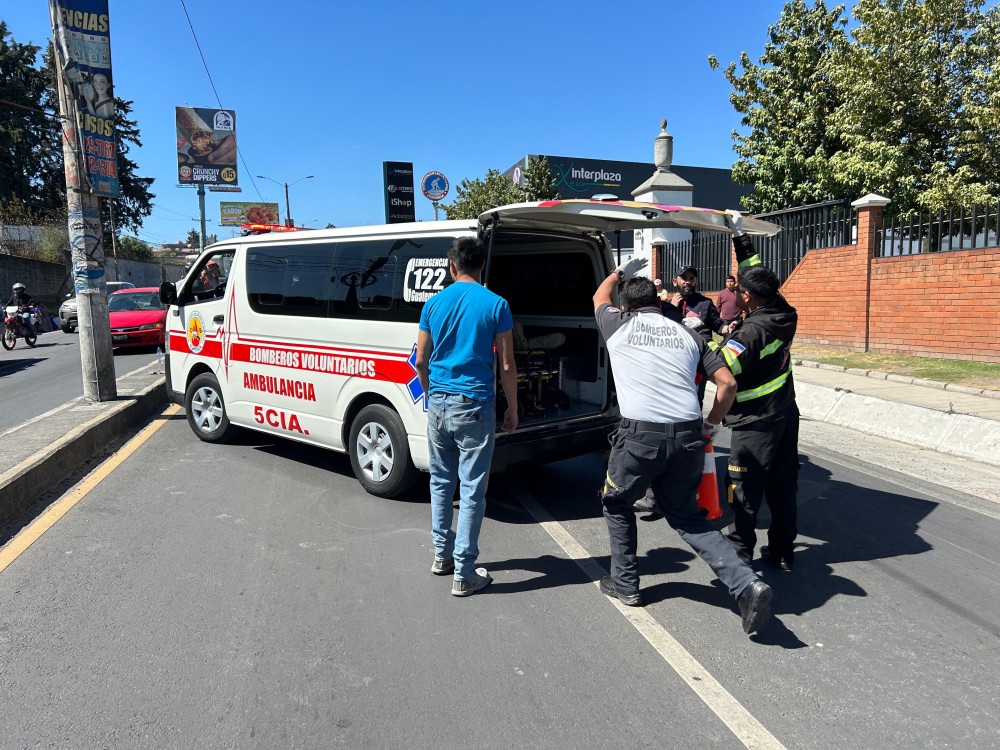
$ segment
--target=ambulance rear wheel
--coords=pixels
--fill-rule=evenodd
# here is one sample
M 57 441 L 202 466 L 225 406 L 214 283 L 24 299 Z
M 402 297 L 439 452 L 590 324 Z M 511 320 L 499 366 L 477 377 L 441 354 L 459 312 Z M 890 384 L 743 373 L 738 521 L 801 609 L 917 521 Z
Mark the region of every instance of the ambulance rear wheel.
M 188 422 L 195 434 L 203 441 L 213 443 L 227 442 L 234 429 L 229 420 L 225 409 L 225 405 L 217 379 L 209 373 L 204 373 L 195 377 L 188 386 L 185 396 L 185 406 Z
M 400 496 L 412 487 L 418 477 L 418 473 L 412 462 L 406 431 L 399 417 L 393 409 L 381 404 L 373 404 L 363 408 L 352 422 L 349 437 L 349 454 L 353 472 L 365 490 L 374 496 L 391 498 Z

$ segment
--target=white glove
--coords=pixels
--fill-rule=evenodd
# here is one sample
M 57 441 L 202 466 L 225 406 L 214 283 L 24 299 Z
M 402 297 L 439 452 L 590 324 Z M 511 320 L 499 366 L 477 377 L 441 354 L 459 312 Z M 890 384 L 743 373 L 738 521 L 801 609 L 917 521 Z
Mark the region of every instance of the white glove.
M 739 236 L 745 233 L 743 229 L 743 218 L 741 212 L 734 210 L 726 210 L 729 216 L 728 221 L 733 236 Z
M 631 278 L 639 271 L 646 267 L 649 261 L 645 258 L 634 258 L 622 264 L 615 269 L 620 275 L 622 281 Z
M 714 439 L 722 425 L 713 423 L 706 418 L 703 422 L 703 436 L 710 440 Z

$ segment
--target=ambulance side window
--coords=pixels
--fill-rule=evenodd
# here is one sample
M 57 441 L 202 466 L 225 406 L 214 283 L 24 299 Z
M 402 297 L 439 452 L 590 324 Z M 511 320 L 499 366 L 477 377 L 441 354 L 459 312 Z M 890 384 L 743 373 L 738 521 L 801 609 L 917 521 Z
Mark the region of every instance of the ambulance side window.
M 189 284 L 179 294 L 179 304 L 185 304 L 220 298 L 224 295 L 226 285 L 232 265 L 235 250 L 214 252 L 202 260 L 191 275 Z
M 425 300 L 451 283 L 446 264 L 447 250 L 453 241 L 452 237 L 417 238 L 400 239 L 367 239 L 337 243 L 332 277 L 330 317 L 359 317 L 366 320 L 401 322 L 417 322 Z
M 266 314 L 291 315 L 309 317 L 327 317 L 328 309 L 332 260 L 332 246 L 312 246 L 306 247 L 265 247 L 249 251 L 247 255 L 247 292 L 250 305 L 254 311 Z

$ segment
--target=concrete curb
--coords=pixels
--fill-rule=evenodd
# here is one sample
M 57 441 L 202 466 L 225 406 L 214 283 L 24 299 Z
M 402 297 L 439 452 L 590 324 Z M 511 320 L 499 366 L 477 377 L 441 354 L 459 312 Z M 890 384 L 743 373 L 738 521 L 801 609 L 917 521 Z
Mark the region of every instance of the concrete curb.
M 849 391 L 796 381 L 796 398 L 801 414 L 808 418 L 845 427 L 881 437 L 1000 467 L 1000 422 L 973 416 L 953 413 L 856 394 Z
M 105 408 L 87 422 L 74 428 L 39 452 L 0 474 L 0 524 L 10 521 L 105 448 L 109 443 L 138 422 L 148 417 L 167 404 L 165 378 L 161 377 L 146 387 L 114 402 L 102 404 Z
M 794 366 L 808 367 L 846 373 L 857 376 L 863 376 L 877 379 L 957 392 L 997 399 L 1000 399 L 1000 390 L 995 390 L 965 386 L 877 371 L 870 371 L 858 368 L 849 368 L 804 360 L 793 359 Z

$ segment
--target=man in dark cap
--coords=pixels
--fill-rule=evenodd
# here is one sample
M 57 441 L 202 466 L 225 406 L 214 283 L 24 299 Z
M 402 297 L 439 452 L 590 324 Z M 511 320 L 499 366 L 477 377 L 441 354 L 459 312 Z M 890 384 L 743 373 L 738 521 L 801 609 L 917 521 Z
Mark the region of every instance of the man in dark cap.
M 712 341 L 712 332 L 724 335 L 730 331 L 727 325 L 723 322 L 715 305 L 709 298 L 697 292 L 698 276 L 696 268 L 690 265 L 683 265 L 677 268 L 674 278 L 675 292 L 662 305 L 664 315 L 676 319 L 699 334 L 707 343 Z M 673 310 L 666 309 L 668 305 L 674 308 Z

